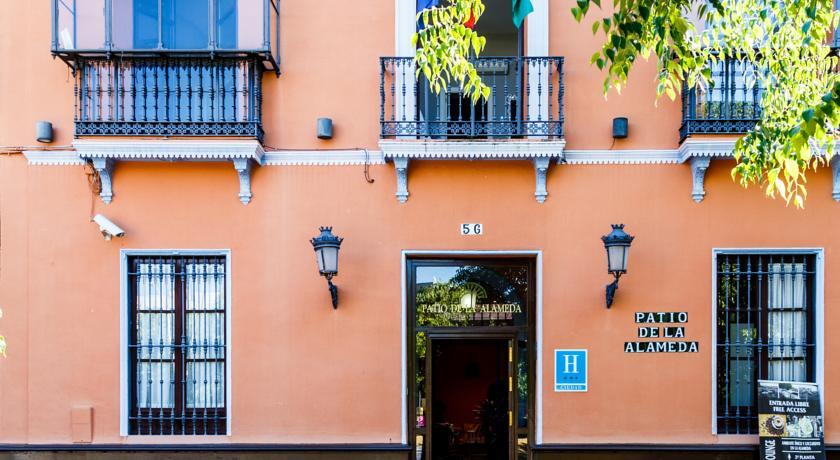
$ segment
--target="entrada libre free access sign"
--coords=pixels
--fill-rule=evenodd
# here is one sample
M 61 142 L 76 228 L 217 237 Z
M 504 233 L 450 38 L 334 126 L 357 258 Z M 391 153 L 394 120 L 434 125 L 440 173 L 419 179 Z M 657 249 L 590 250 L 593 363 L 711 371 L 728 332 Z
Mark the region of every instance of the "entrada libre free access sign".
M 759 380 L 758 398 L 759 452 L 759 460 L 825 460 L 825 455 L 819 387 L 815 383 L 770 381 Z

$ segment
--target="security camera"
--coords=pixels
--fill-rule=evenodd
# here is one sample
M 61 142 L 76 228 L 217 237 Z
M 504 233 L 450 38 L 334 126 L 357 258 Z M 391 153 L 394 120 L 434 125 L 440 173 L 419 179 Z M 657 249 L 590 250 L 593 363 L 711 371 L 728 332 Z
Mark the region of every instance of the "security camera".
M 105 240 L 108 241 L 113 237 L 122 237 L 126 234 L 124 230 L 101 214 L 97 214 L 93 219 L 94 222 L 99 225 L 99 228 Z

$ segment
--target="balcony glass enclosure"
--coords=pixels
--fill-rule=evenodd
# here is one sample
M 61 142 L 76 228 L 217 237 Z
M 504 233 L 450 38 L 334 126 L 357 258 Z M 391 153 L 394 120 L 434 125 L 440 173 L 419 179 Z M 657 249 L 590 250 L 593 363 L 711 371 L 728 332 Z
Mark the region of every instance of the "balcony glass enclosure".
M 72 67 L 75 75 L 75 132 L 76 136 L 141 135 L 166 136 L 241 136 L 262 139 L 261 108 L 261 77 L 264 70 L 279 72 L 277 61 L 279 38 L 279 0 L 53 0 L 52 51 Z
M 262 65 L 268 70 L 278 71 L 279 41 L 279 0 L 52 0 L 52 52 L 71 63 L 78 57 L 116 53 L 125 54 L 233 54 L 249 54 L 262 56 Z

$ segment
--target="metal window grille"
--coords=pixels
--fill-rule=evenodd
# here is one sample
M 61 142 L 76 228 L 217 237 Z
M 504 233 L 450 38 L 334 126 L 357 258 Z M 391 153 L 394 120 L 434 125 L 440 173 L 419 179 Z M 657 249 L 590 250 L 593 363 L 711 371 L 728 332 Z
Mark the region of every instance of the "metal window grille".
M 758 434 L 758 428 L 756 404 L 757 380 L 814 381 L 815 375 L 815 299 L 815 256 L 806 254 L 720 254 L 716 261 L 717 305 L 717 426 L 719 434 Z
M 131 319 L 129 347 L 131 363 L 131 407 L 129 417 L 130 433 L 136 435 L 226 435 L 227 404 L 225 387 L 226 377 L 226 266 L 224 257 L 180 257 L 134 257 L 129 260 L 129 275 Z

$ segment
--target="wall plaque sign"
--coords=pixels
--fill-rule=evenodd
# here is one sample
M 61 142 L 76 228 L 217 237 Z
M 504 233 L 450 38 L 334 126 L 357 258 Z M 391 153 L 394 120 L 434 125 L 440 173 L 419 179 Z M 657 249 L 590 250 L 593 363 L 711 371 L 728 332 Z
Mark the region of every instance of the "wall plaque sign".
M 555 392 L 588 392 L 587 349 L 555 349 Z
M 758 400 L 759 450 L 759 460 L 825 460 L 825 453 L 819 389 L 815 383 L 766 381 L 759 380 Z
M 673 340 L 650 340 L 625 342 L 623 350 L 627 353 L 697 353 L 699 348 L 697 341 L 678 340 L 687 338 L 684 324 L 688 323 L 688 312 L 636 312 L 634 316 L 637 326 L 637 337 L 645 339 L 675 339 Z

